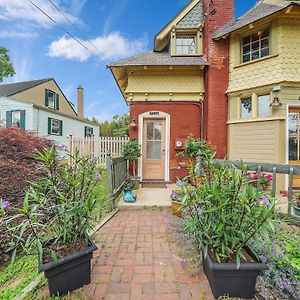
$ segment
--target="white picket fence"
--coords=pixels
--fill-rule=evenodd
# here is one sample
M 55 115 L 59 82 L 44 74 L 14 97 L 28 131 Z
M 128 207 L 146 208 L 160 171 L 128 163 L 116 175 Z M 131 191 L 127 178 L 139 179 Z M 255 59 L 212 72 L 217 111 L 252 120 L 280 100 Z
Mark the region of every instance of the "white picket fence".
M 97 164 L 102 167 L 106 167 L 106 158 L 109 153 L 113 159 L 121 156 L 121 151 L 122 145 L 129 141 L 129 137 L 126 136 L 122 137 L 96 137 L 80 138 L 76 138 L 72 136 L 69 136 L 69 151 L 71 155 L 74 155 L 77 149 L 82 156 L 89 156 L 94 159 L 97 159 Z

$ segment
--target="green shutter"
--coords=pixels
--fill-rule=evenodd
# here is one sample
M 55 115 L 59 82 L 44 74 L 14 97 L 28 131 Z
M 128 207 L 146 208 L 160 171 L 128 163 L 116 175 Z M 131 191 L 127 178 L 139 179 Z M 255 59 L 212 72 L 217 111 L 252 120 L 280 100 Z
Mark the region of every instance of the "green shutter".
M 86 139 L 87 135 L 87 126 L 85 126 L 84 129 L 84 136 Z
M 50 118 L 48 118 L 48 134 L 51 135 L 51 131 L 52 119 Z
M 24 130 L 25 130 L 25 110 L 22 110 L 20 113 L 20 128 Z
M 48 95 L 48 89 L 45 89 L 45 106 L 48 107 L 49 106 Z
M 63 134 L 63 121 L 60 121 L 60 133 L 59 131 L 61 137 Z
M 60 95 L 56 94 L 56 105 L 55 106 L 56 110 L 59 110 L 59 96 Z
M 12 125 L 12 112 L 11 111 L 7 111 L 6 114 L 6 125 L 7 127 L 11 127 Z

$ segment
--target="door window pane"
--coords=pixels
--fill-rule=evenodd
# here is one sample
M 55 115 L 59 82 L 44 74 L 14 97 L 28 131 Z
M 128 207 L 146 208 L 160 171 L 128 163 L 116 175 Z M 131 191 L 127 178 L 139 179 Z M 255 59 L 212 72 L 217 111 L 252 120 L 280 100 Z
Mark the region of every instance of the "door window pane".
M 161 142 L 156 141 L 155 143 L 154 141 L 154 146 L 153 159 L 161 159 Z
M 149 140 L 153 140 L 153 131 L 154 123 L 152 122 L 148 122 L 147 125 L 147 139 Z
M 258 116 L 260 117 L 264 117 L 269 116 L 270 110 L 270 106 L 269 108 L 270 102 L 270 95 L 265 95 L 263 96 L 259 96 L 258 99 Z
M 300 159 L 298 157 L 298 138 L 296 137 L 289 137 L 289 160 L 291 161 Z
M 147 141 L 147 146 L 146 155 L 147 159 L 151 159 L 152 158 L 153 148 L 153 142 L 151 141 Z
M 252 115 L 252 99 L 250 98 L 246 98 L 248 99 L 242 99 L 241 102 L 241 118 L 250 118 Z
M 155 132 L 154 133 L 154 139 L 157 140 L 161 140 L 162 123 L 156 123 L 154 127 Z

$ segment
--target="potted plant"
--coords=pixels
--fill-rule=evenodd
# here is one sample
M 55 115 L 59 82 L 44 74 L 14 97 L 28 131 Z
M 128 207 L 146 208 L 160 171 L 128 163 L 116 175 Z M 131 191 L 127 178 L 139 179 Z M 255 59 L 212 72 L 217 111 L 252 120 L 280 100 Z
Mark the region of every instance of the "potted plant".
M 202 184 L 201 188 L 192 188 L 187 186 L 185 191 L 189 196 L 184 204 L 188 210 L 187 217 L 185 221 L 185 231 L 194 238 L 197 250 L 202 253 L 204 271 L 209 281 L 213 293 L 216 298 L 226 295 L 232 297 L 244 298 L 249 299 L 254 297 L 256 279 L 266 268 L 265 264 L 261 262 L 249 246 L 249 241 L 255 238 L 262 238 L 267 231 L 273 229 L 272 218 L 274 213 L 275 199 L 266 197 L 263 192 L 252 185 L 245 166 L 241 165 L 241 170 L 233 166 L 222 165 L 217 169 L 210 158 L 206 163 L 208 171 L 207 181 Z
M 5 223 L 7 227 L 14 234 L 10 246 L 13 250 L 13 261 L 19 248 L 29 253 L 36 244 L 39 258 L 39 271 L 44 272 L 48 282 L 50 295 L 63 295 L 67 293 L 90 283 L 91 279 L 91 261 L 93 253 L 97 248 L 88 234 L 92 226 L 92 213 L 97 201 L 93 192 L 101 175 L 97 171 L 95 163 L 88 158 L 83 158 L 77 153 L 72 159 L 73 165 L 62 164 L 58 159 L 55 146 L 39 154 L 37 158 L 41 163 L 47 174 L 45 178 L 32 184 L 30 190 L 26 195 L 22 206 L 13 217 L 7 216 Z
M 137 187 L 139 181 L 136 176 L 136 164 L 137 160 L 141 157 L 141 147 L 136 140 L 131 140 L 122 146 L 121 154 L 124 159 L 128 161 L 132 167 L 133 179 L 134 184 L 133 187 L 136 188 L 136 185 Z
M 178 217 L 182 217 L 182 199 L 183 195 L 181 191 L 177 190 L 173 190 L 170 196 L 171 200 L 171 207 L 173 214 L 177 216 Z
M 296 193 L 296 198 L 293 204 L 292 203 L 294 213 L 296 216 L 300 216 L 300 193 L 298 193 L 297 195 Z
M 137 196 L 133 191 L 134 185 L 134 183 L 129 179 L 127 179 L 124 184 L 124 189 L 123 198 L 124 202 L 128 203 L 132 203 L 136 202 Z

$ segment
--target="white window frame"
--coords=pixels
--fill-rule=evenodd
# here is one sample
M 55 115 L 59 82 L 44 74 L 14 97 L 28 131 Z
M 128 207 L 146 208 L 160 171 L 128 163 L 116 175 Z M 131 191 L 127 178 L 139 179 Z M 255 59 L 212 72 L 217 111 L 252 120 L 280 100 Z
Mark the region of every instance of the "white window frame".
M 271 51 L 270 42 L 270 30 L 266 30 L 265 32 L 267 32 L 267 36 L 263 38 L 261 38 L 261 34 L 262 36 L 263 32 L 257 32 L 256 35 L 257 33 L 259 37 L 258 39 L 253 41 L 253 37 L 254 33 L 250 35 L 242 37 L 241 42 L 241 63 L 246 63 L 257 60 L 258 59 L 269 56 Z M 258 42 L 259 45 L 258 50 L 253 51 L 252 48 L 253 44 Z M 268 40 L 268 46 L 262 47 L 262 42 L 266 40 Z M 244 44 L 244 39 L 246 38 L 250 38 L 250 42 L 246 44 Z M 244 48 L 249 46 L 250 48 L 250 52 L 244 52 Z M 268 54 L 266 55 L 262 55 L 263 50 L 266 50 L 264 49 L 268 49 Z M 246 55 L 250 55 L 250 59 L 246 61 L 244 61 L 244 58 Z M 256 53 L 254 52 L 258 52 L 258 56 L 257 58 L 253 58 L 253 53 Z
M 55 92 L 54 92 L 50 90 L 46 91 L 48 92 L 48 107 L 52 109 L 55 109 L 56 103 L 55 105 L 56 101 L 56 96 Z M 50 95 L 53 95 L 53 103 L 52 103 L 51 103 L 50 99 L 51 98 Z M 50 102 L 51 104 L 51 105 L 50 106 Z
M 175 43 L 176 51 L 176 55 L 181 55 L 185 56 L 192 55 L 196 55 L 197 39 L 195 35 L 179 35 L 177 36 L 176 37 Z M 184 45 L 183 43 L 184 39 L 188 39 L 188 45 Z M 193 48 L 194 46 L 193 51 L 191 50 L 192 46 L 192 43 L 190 43 L 190 40 L 193 40 L 194 43 Z M 186 46 L 188 48 L 188 52 L 185 53 L 183 50 Z M 178 47 L 181 47 L 181 51 L 179 54 Z M 178 41 L 181 40 L 181 42 L 179 45 Z
M 50 132 L 51 130 L 51 135 L 60 136 L 61 134 L 60 125 L 61 121 L 57 119 L 51 118 L 51 126 L 50 130 L 51 128 Z M 53 124 L 53 121 L 58 122 L 58 133 L 53 132 L 53 126 L 57 126 Z

